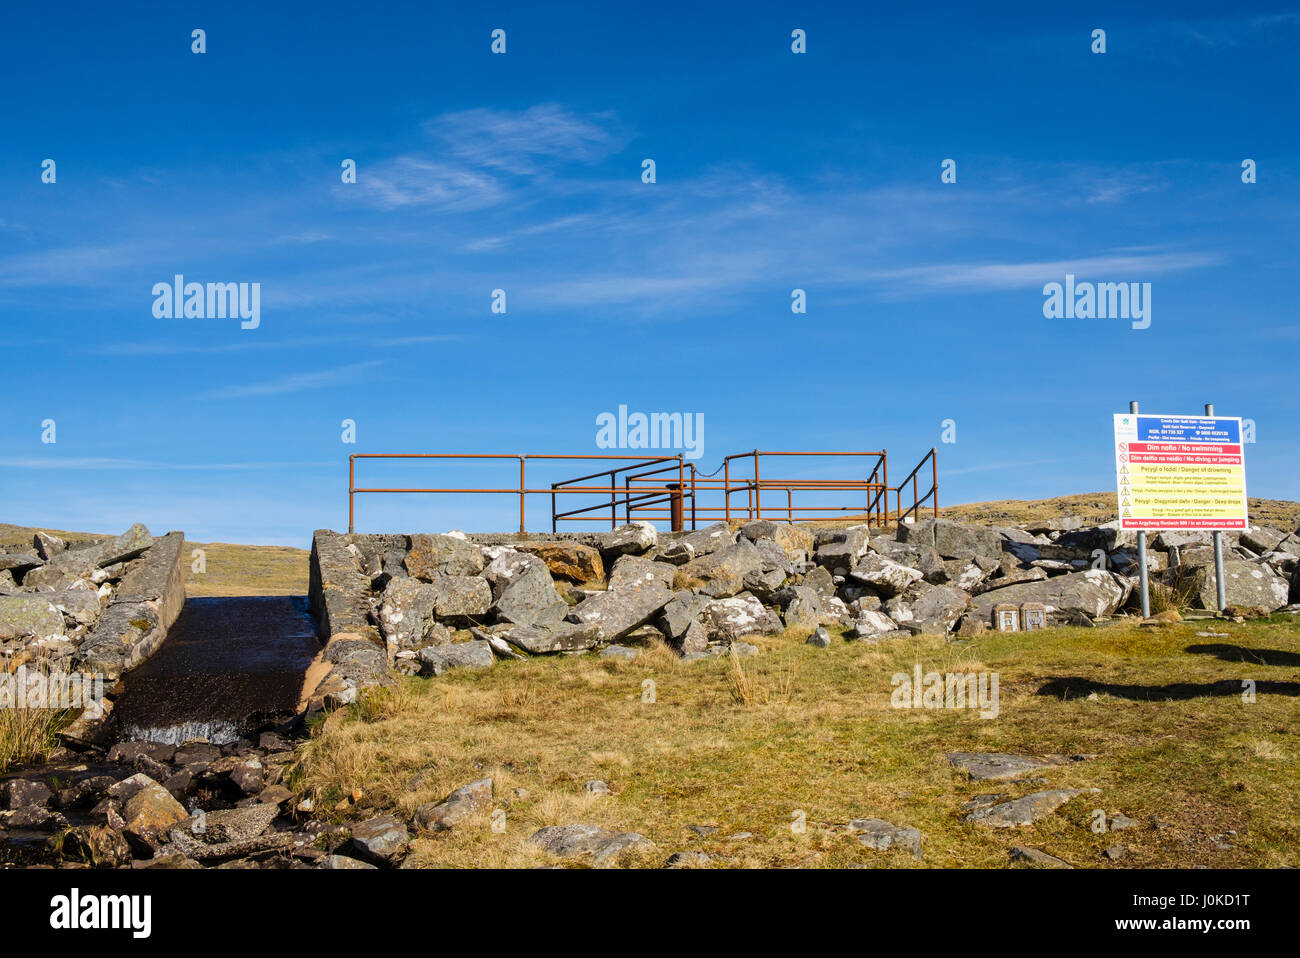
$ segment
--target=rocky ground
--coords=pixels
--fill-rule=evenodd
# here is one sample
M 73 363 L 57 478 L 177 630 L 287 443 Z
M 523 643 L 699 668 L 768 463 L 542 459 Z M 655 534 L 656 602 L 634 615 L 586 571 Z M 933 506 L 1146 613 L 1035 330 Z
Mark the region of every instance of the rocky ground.
M 539 537 L 441 535 L 371 536 L 317 532 L 313 550 L 311 597 L 330 669 L 304 719 L 225 746 L 67 740 L 46 765 L 13 771 L 0 779 L 0 857 L 10 862 L 129 867 L 384 867 L 421 863 L 420 842 L 496 816 L 532 816 L 528 786 L 507 788 L 514 764 L 477 760 L 494 774 L 453 782 L 442 773 L 405 783 L 402 800 L 377 801 L 363 786 L 320 785 L 320 754 L 305 761 L 299 739 L 334 710 L 366 721 L 410 683 L 492 672 L 500 662 L 552 661 L 584 676 L 591 660 L 612 677 L 647 663 L 661 648 L 677 668 L 726 669 L 734 701 L 751 704 L 743 662 L 793 643 L 802 655 L 838 656 L 849 647 L 888 649 L 919 642 L 960 645 L 990 634 L 999 608 L 1041 609 L 1047 626 L 1104 624 L 1135 609 L 1136 540 L 1113 525 L 1087 526 L 1076 516 L 999 527 L 932 519 L 883 531 L 860 527 L 817 531 L 762 521 L 666 535 L 640 524 L 589 536 Z M 128 562 L 155 547 L 135 527 L 125 537 L 42 554 L 9 548 L 0 559 L 14 582 L 0 591 L 0 601 L 45 602 L 60 619 L 10 616 L 11 656 L 61 635 L 69 662 L 89 662 L 100 620 L 73 624 L 49 597 L 107 584 L 99 619 L 131 596 Z M 1097 790 L 1055 780 L 1096 753 L 972 750 L 946 754 L 951 769 L 973 783 L 993 781 L 1018 787 L 970 794 L 961 812 L 963 823 L 991 829 L 1024 827 Z M 716 842 L 747 842 L 745 831 L 695 833 L 714 849 L 663 850 L 641 832 L 576 820 L 531 829 L 525 843 L 537 862 L 700 864 L 728 861 Z M 1296 608 L 1300 538 L 1284 529 L 1260 528 L 1228 539 L 1228 597 L 1238 620 Z M 1174 604 L 1203 608 L 1214 603 L 1207 535 L 1179 533 L 1151 537 L 1148 568 Z M 813 822 L 821 834 L 849 836 L 862 848 L 923 856 L 921 830 L 882 818 L 848 816 Z M 1044 850 L 1015 846 L 1011 859 L 1048 866 L 1065 864 Z M 581 784 L 583 802 L 599 802 L 611 786 L 594 777 Z M 1107 829 L 1128 829 L 1128 816 L 1111 809 Z M 505 694 L 506 713 L 534 691 Z

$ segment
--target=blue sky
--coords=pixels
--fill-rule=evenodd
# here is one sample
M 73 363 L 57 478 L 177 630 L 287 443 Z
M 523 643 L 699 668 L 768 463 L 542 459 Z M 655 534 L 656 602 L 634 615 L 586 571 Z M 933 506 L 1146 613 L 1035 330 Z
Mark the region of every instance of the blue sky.
M 1258 440 L 1246 453 L 1251 495 L 1300 499 L 1295 289 L 1300 179 L 1295 71 L 1300 14 L 1284 6 L 1244 3 L 1130 10 L 1126 3 L 1007 6 L 764 4 L 347 5 L 321 2 L 302 14 L 240 3 L 13 8 L 0 38 L 7 90 L 0 168 L 0 334 L 7 374 L 0 414 L 0 520 L 108 532 L 137 519 L 199 539 L 306 545 L 313 527 L 345 527 L 349 452 L 597 453 L 595 417 L 618 408 L 703 414 L 703 470 L 747 448 L 889 449 L 895 477 L 938 444 L 942 503 L 1091 492 L 1113 487 L 1110 415 L 1138 398 L 1147 412 L 1196 413 L 1206 401 L 1256 422 Z M 359 502 L 359 529 L 511 529 L 514 503 L 369 497 Z M 1045 319 L 1042 286 L 1070 274 L 1087 281 L 1151 283 L 1151 328 L 1136 331 L 1123 319 Z M 151 288 L 180 272 L 190 281 L 261 283 L 261 326 L 244 330 L 235 319 L 156 319 Z M 511 476 L 451 469 L 439 475 L 374 466 L 367 483 L 510 485 Z M 807 314 L 791 313 L 791 289 L 807 290 Z M 490 53 L 492 29 L 506 29 L 507 54 Z M 191 53 L 191 29 L 206 29 L 207 53 Z M 790 52 L 792 29 L 807 31 L 807 54 Z M 943 159 L 957 160 L 957 183 L 939 182 Z M 1258 183 L 1241 183 L 1242 159 L 1257 161 Z M 1107 53 L 1090 52 L 1092 29 L 1106 29 Z M 339 181 L 343 159 L 356 159 L 357 183 Z M 495 288 L 507 291 L 507 314 L 489 311 Z M 641 183 L 642 159 L 655 159 L 657 183 Z M 341 442 L 342 420 L 356 420 L 356 445 Z M 957 442 L 940 443 L 943 420 L 957 422 Z M 41 183 L 43 159 L 56 160 L 57 182 Z M 45 419 L 56 421 L 56 443 L 41 442 Z

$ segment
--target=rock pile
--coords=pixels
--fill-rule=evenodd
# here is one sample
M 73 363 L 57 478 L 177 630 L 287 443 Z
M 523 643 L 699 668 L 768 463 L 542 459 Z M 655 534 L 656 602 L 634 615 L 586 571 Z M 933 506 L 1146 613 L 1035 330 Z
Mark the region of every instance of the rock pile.
M 66 542 L 46 532 L 36 532 L 31 548 L 11 548 L 0 552 L 0 668 L 11 672 L 26 663 L 59 672 L 98 672 L 110 681 L 149 656 L 161 642 L 184 601 L 181 559 L 184 535 L 177 531 L 155 540 L 144 525 L 134 524 L 121 536 L 89 542 Z
M 390 671 L 435 675 L 454 667 L 488 668 L 499 658 L 579 651 L 618 644 L 617 650 L 660 638 L 689 660 L 745 647 L 742 637 L 797 629 L 821 646 L 826 625 L 844 626 L 846 638 L 876 641 L 914 634 L 969 636 L 997 625 L 997 608 L 1025 609 L 1024 625 L 1086 624 L 1136 606 L 1137 536 L 1111 523 L 1093 528 L 1068 518 L 1024 527 L 991 527 L 935 518 L 882 530 L 863 526 L 820 530 L 762 520 L 666 534 L 643 522 L 602 533 L 540 536 L 368 535 L 317 531 L 313 541 L 311 600 L 333 670 L 318 692 L 320 706 L 350 702 L 360 687 L 385 680 Z M 1226 537 L 1225 573 L 1229 605 L 1272 613 L 1300 597 L 1300 535 L 1260 528 Z M 1178 587 L 1208 608 L 1214 605 L 1214 576 L 1209 532 L 1155 534 L 1147 554 L 1152 581 Z

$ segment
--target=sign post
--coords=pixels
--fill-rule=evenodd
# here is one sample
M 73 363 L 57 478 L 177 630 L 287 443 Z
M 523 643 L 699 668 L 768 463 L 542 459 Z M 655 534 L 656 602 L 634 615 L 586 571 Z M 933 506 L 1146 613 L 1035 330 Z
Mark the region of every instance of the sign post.
M 1226 590 L 1223 575 L 1222 544 L 1223 529 L 1249 529 L 1241 422 L 1240 418 L 1213 416 L 1213 405 L 1206 404 L 1206 416 L 1156 416 L 1139 414 L 1137 402 L 1132 402 L 1129 414 L 1114 415 L 1117 485 L 1121 528 L 1137 530 L 1144 617 L 1150 617 L 1145 532 L 1161 530 L 1213 530 L 1217 601 L 1220 611 L 1226 606 Z

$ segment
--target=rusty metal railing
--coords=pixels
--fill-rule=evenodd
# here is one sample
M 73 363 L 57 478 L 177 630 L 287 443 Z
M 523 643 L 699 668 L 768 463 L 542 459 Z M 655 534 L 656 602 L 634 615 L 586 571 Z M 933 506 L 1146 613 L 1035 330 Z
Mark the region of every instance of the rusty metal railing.
M 825 452 L 755 451 L 727 456 L 718 470 L 706 475 L 681 456 L 453 454 L 406 454 L 358 453 L 349 457 L 349 532 L 355 529 L 355 495 L 369 493 L 493 494 L 519 497 L 519 532 L 526 532 L 528 495 L 550 495 L 552 532 L 563 523 L 608 521 L 613 529 L 621 521 L 667 522 L 674 531 L 707 522 L 771 519 L 795 524 L 860 520 L 876 525 L 917 516 L 926 502 L 937 517 L 937 452 L 933 448 L 896 488 L 889 485 L 887 452 Z M 518 462 L 518 485 L 481 488 L 451 487 L 357 487 L 356 460 L 360 459 Z M 772 475 L 772 464 L 763 465 L 765 457 L 789 463 L 794 458 L 874 459 L 868 478 L 785 478 Z M 619 465 L 534 489 L 528 485 L 529 461 L 618 461 Z M 931 487 L 922 493 L 920 475 L 928 460 L 931 467 Z M 590 501 L 561 509 L 562 496 L 587 496 Z M 912 503 L 904 508 L 906 494 Z
M 371 493 L 394 494 L 491 494 L 519 496 L 519 532 L 526 532 L 526 502 L 529 495 L 551 495 L 554 505 L 556 495 L 583 495 L 617 493 L 616 485 L 587 486 L 569 485 L 564 487 L 528 488 L 527 465 L 528 461 L 625 460 L 639 466 L 676 461 L 680 472 L 682 456 L 658 457 L 620 455 L 533 455 L 418 453 L 399 454 L 377 453 L 357 453 L 349 456 L 349 482 L 348 531 L 355 531 L 355 495 Z M 356 482 L 356 463 L 357 459 L 468 461 L 518 461 L 519 486 L 478 488 L 456 487 L 357 487 Z M 588 478 L 598 478 L 606 473 L 598 473 Z M 611 522 L 615 525 L 615 514 L 611 511 Z M 605 508 L 614 508 L 606 503 Z

